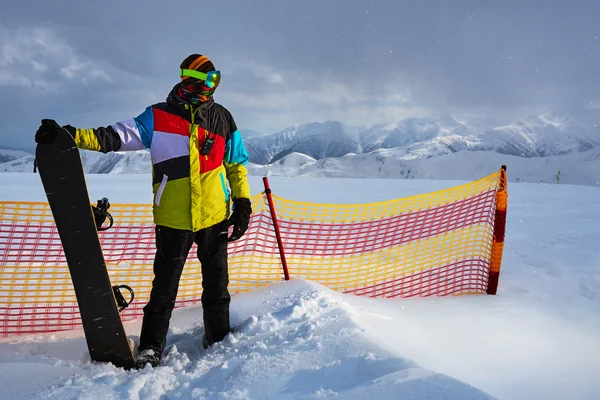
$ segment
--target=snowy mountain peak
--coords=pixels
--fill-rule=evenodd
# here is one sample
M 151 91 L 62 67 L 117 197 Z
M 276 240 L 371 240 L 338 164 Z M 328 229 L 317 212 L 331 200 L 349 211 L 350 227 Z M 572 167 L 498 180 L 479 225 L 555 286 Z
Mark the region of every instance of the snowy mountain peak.
M 559 114 L 553 111 L 546 111 L 542 113 L 526 116 L 518 119 L 504 126 L 496 127 L 481 134 L 482 141 L 493 150 L 506 154 L 510 154 L 527 157 L 543 157 L 553 155 L 559 155 L 586 151 L 600 145 L 600 138 L 596 137 L 588 130 L 583 128 L 568 115 L 564 113 Z
M 28 156 L 30 156 L 30 154 L 23 151 L 16 150 L 12 150 L 0 149 L 0 163 L 4 163 L 19 159 Z
M 254 163 L 265 164 L 274 162 L 293 152 L 303 153 L 316 159 L 331 157 L 340 157 L 350 152 L 360 153 L 362 150 L 357 129 L 346 125 L 338 121 L 326 121 L 293 126 L 271 135 L 264 137 L 251 138 L 245 142 L 250 158 Z
M 467 124 L 466 123 L 461 121 L 457 118 L 447 113 L 440 118 L 440 122 L 444 125 L 448 127 L 462 127 L 467 128 Z

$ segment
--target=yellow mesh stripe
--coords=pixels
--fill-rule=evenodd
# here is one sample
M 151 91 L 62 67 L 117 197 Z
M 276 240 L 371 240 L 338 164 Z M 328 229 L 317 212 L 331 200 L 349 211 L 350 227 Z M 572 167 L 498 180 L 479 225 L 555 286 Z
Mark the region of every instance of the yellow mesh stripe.
M 278 207 L 278 215 L 284 218 L 296 218 L 313 221 L 325 220 L 330 221 L 364 221 L 409 212 L 414 212 L 431 208 L 461 200 L 494 189 L 498 186 L 498 173 L 496 172 L 486 177 L 476 181 L 459 186 L 426 194 L 380 202 L 365 204 L 322 204 L 296 201 L 282 198 L 274 194 L 273 195 Z
M 68 268 L 62 257 L 62 249 L 61 245 L 49 249 L 45 246 L 51 237 L 50 229 L 44 228 L 38 234 L 34 235 L 32 243 L 16 243 L 20 250 L 0 254 L 0 307 L 38 304 L 75 304 L 76 300 Z M 140 259 L 140 252 L 154 254 L 154 235 L 144 236 L 139 233 L 140 226 L 153 226 L 152 206 L 144 204 L 111 204 L 110 212 L 115 219 L 115 226 L 134 232 L 127 241 L 117 241 L 111 246 L 103 246 L 110 278 L 113 284 L 127 284 L 135 290 L 136 301 L 145 304 L 149 299 L 153 276 L 153 256 L 147 259 Z M 256 254 L 233 255 L 229 260 L 231 284 L 229 288 L 232 293 L 245 292 L 264 285 L 282 280 L 281 262 L 277 254 Z M 4 223 L 27 223 L 32 227 L 36 224 L 43 226 L 52 226 L 55 222 L 47 203 L 39 202 L 0 202 L 0 220 Z M 200 299 L 202 291 L 201 283 L 201 266 L 198 260 L 193 257 L 187 261 L 180 283 L 178 299 Z M 24 255 L 35 253 L 41 249 L 44 254 L 37 262 L 24 264 L 17 261 Z M 264 202 L 260 194 L 251 198 L 255 212 L 265 212 Z M 122 262 L 110 262 L 110 258 L 124 253 L 135 254 Z M 255 268 L 247 268 L 252 265 L 262 265 L 259 272 L 255 272 Z M 4 242 L 4 236 L 0 235 L 0 243 Z M 59 239 L 56 234 L 54 243 Z
M 352 256 L 328 257 L 287 257 L 290 273 L 293 277 L 317 281 L 337 290 L 341 290 L 365 286 L 407 275 L 422 272 L 437 267 L 445 266 L 456 262 L 460 260 L 478 258 L 484 260 L 490 258 L 492 249 L 490 241 L 477 241 L 478 237 L 490 237 L 492 233 L 491 227 L 487 224 L 479 224 L 454 231 L 428 239 L 409 243 L 384 250 Z

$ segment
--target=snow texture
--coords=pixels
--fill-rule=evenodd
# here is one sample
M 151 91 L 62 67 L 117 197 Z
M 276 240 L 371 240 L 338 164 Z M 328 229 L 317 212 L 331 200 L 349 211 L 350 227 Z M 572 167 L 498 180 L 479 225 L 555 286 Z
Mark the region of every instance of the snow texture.
M 600 398 L 600 248 L 597 222 L 600 218 L 600 188 L 582 186 L 510 183 L 506 241 L 498 295 L 400 299 L 372 299 L 339 294 L 313 282 L 298 280 L 282 282 L 233 298 L 231 311 L 235 332 L 219 344 L 204 351 L 201 346 L 202 312 L 198 306 L 176 310 L 170 328 L 167 353 L 159 367 L 126 372 L 113 367 L 89 362 L 85 341 L 80 331 L 2 339 L 0 343 L 0 398 L 89 399 L 366 399 L 596 399 Z M 314 202 L 365 203 L 428 192 L 456 185 L 457 181 L 335 179 L 274 177 L 269 179 L 274 193 L 283 197 Z M 108 196 L 111 202 L 151 202 L 150 175 L 93 175 L 87 177 L 92 199 Z M 32 174 L 4 174 L 0 176 L 0 200 L 45 200 L 39 177 Z M 137 342 L 141 321 L 126 323 L 129 337 Z M 253 195 L 263 190 L 259 177 L 250 178 Z

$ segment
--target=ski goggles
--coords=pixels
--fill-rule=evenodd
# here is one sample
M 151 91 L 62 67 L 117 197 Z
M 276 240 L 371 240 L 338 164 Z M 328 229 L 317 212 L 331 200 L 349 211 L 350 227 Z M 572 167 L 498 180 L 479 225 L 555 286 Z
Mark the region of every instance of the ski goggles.
M 210 71 L 206 73 L 188 69 L 180 69 L 180 75 L 183 79 L 184 76 L 188 77 L 195 78 L 204 82 L 204 85 L 211 89 L 215 88 L 219 85 L 221 76 L 220 71 Z

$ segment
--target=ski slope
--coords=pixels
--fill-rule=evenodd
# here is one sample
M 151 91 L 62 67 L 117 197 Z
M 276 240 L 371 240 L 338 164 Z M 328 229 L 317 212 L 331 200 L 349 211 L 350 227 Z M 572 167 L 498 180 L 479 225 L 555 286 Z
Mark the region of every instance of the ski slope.
M 90 364 L 85 341 L 80 331 L 2 339 L 0 345 L 0 398 L 21 399 L 159 399 L 401 399 L 600 399 L 600 226 L 600 187 L 510 183 L 506 242 L 499 289 L 497 296 L 470 296 L 400 300 L 371 299 L 339 294 L 313 282 L 298 280 L 278 283 L 254 292 L 233 297 L 231 313 L 236 332 L 206 352 L 201 349 L 202 311 L 197 307 L 175 310 L 168 341 L 169 352 L 159 368 L 125 372 L 108 365 Z M 384 180 L 270 177 L 272 191 L 282 197 L 316 202 L 357 203 L 377 201 L 443 189 L 461 182 L 426 180 Z M 92 175 L 87 177 L 92 200 L 107 196 L 111 202 L 151 202 L 150 175 Z M 44 201 L 45 197 L 37 174 L 0 174 L 0 200 Z M 125 324 L 130 338 L 138 340 L 140 320 Z M 261 191 L 262 183 L 259 177 L 250 177 L 253 194 Z

